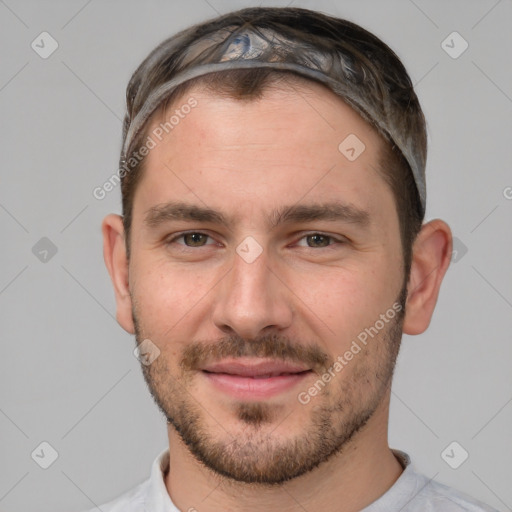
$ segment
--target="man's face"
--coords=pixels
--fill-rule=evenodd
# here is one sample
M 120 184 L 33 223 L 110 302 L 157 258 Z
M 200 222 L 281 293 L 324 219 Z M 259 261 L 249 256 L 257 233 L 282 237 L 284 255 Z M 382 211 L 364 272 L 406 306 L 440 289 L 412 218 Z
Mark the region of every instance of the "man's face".
M 338 98 L 318 84 L 267 91 L 262 99 L 248 101 L 220 98 L 196 88 L 175 103 L 164 118 L 152 121 L 155 128 L 193 95 L 198 103 L 147 156 L 146 167 L 134 197 L 129 280 L 137 342 L 149 339 L 161 352 L 151 364 L 142 366 L 147 383 L 160 409 L 198 460 L 220 474 L 245 482 L 276 483 L 301 475 L 325 461 L 376 420 L 387 421 L 386 414 L 378 414 L 390 393 L 388 388 L 402 333 L 400 307 L 404 281 L 399 225 L 392 192 L 377 171 L 380 140 L 374 130 Z M 229 222 L 225 224 L 219 216 L 198 215 L 200 209 L 215 210 Z M 354 135 L 366 146 L 355 160 L 361 146 L 354 146 Z M 321 208 L 329 206 L 334 215 L 321 215 Z M 172 203 L 181 207 L 173 210 L 164 207 Z M 187 207 L 196 207 L 195 217 Z

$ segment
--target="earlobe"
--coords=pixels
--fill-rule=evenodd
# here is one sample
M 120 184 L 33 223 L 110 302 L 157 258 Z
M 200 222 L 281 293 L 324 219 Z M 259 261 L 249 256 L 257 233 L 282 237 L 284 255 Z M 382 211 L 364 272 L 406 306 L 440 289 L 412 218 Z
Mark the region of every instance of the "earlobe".
M 448 268 L 451 259 L 452 245 L 452 235 L 449 226 L 443 221 L 438 218 L 423 225 L 413 246 L 413 252 L 411 266 L 411 271 L 408 284 L 408 296 L 406 304 L 406 311 L 403 326 L 403 332 L 412 335 L 419 334 L 425 331 L 430 323 L 437 300 L 442 280 Z
M 121 216 L 112 214 L 106 216 L 102 223 L 103 245 L 103 250 L 104 260 L 112 281 L 114 288 L 116 304 L 116 318 L 121 327 L 131 334 L 135 333 L 132 312 L 132 304 L 129 285 L 128 273 L 128 261 L 126 253 L 123 222 Z

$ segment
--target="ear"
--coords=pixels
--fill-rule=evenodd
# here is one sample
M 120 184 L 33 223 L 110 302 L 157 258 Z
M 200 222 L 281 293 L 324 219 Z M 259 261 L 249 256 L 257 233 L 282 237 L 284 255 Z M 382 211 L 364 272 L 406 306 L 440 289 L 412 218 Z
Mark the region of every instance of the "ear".
M 126 253 L 124 230 L 122 217 L 114 214 L 107 215 L 102 223 L 103 243 L 103 250 L 104 260 L 112 281 L 114 287 L 116 303 L 116 318 L 121 327 L 131 334 L 135 334 L 132 312 L 132 303 L 130 294 L 128 274 L 128 261 Z
M 442 280 L 448 268 L 452 253 L 452 235 L 449 226 L 440 219 L 435 219 L 423 225 L 413 245 L 413 250 L 410 275 L 408 283 L 408 294 L 405 311 L 405 316 L 403 326 L 403 332 L 412 335 L 419 334 L 425 331 L 429 325 L 437 300 Z

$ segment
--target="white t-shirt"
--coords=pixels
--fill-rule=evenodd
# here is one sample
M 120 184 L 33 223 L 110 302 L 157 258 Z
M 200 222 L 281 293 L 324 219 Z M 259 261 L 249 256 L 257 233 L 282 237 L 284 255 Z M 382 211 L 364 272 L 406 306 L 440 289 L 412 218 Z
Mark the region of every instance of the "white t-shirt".
M 390 489 L 374 502 L 360 512 L 460 512 L 464 511 L 475 512 L 498 512 L 497 510 L 482 503 L 459 491 L 429 479 L 415 470 L 408 455 L 398 450 L 392 450 L 405 469 Z M 164 477 L 169 465 L 169 450 L 165 449 L 153 462 L 150 478 L 119 497 L 97 508 L 91 509 L 87 512 L 144 512 L 181 512 L 172 502 L 165 486 Z

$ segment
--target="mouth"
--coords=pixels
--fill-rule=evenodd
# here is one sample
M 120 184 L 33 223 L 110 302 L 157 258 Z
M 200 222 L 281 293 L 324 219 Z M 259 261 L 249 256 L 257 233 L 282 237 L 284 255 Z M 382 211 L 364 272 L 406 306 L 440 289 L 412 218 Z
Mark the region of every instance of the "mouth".
M 239 358 L 223 361 L 202 367 L 202 373 L 211 385 L 224 393 L 240 399 L 264 399 L 291 389 L 308 376 L 313 373 L 312 369 L 302 365 L 282 361 L 248 358 Z

